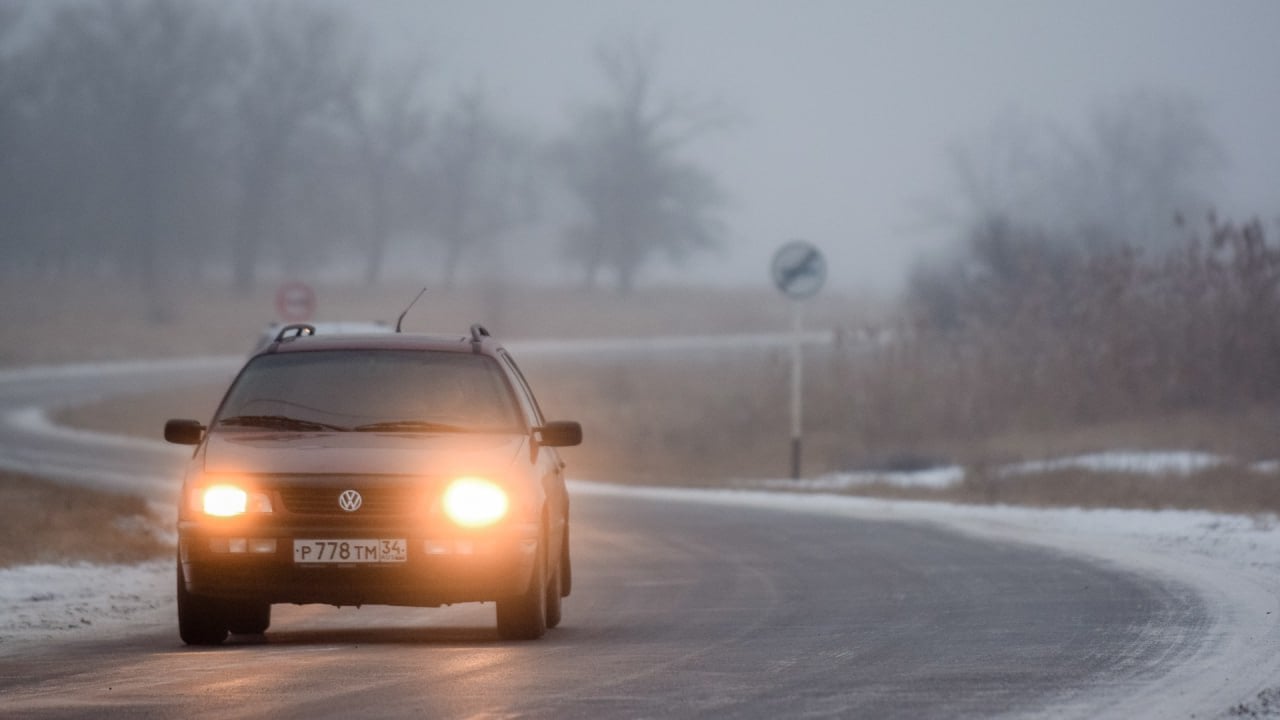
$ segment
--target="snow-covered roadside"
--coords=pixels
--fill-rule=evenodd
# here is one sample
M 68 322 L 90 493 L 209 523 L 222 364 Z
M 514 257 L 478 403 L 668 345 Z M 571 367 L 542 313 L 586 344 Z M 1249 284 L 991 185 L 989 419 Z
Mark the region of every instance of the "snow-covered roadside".
M 1021 476 L 1064 470 L 1078 470 L 1086 472 L 1136 474 L 1151 476 L 1185 476 L 1234 462 L 1232 458 L 1209 453 L 1177 450 L 1153 451 L 1118 450 L 1015 463 L 994 468 L 997 475 L 1006 477 Z M 786 479 L 740 480 L 737 485 L 746 489 L 763 489 L 789 491 L 836 492 L 878 485 L 900 488 L 944 489 L 962 484 L 967 470 L 960 465 L 944 465 L 916 470 L 893 471 L 875 470 L 833 473 L 812 478 Z M 1273 475 L 1280 471 L 1280 461 L 1253 462 L 1247 466 L 1249 472 Z
M 30 565 L 0 570 L 0 655 L 12 655 L 32 646 L 65 639 L 102 638 L 134 629 L 141 623 L 176 622 L 174 603 L 174 567 L 171 559 L 134 565 Z

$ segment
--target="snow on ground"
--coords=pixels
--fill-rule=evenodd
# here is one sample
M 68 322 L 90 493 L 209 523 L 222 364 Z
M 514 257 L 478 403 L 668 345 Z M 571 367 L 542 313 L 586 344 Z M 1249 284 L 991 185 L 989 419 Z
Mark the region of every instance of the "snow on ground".
M 1110 451 L 1009 465 L 1001 469 L 1001 474 L 1014 475 L 1028 474 L 1068 469 L 1075 469 L 1096 472 L 1153 474 L 1173 474 L 1188 475 L 1230 462 L 1228 458 L 1209 453 L 1189 451 L 1144 452 L 1131 451 Z
M 941 489 L 961 483 L 965 476 L 965 468 L 958 466 L 943 466 L 927 469 L 908 471 L 866 471 L 838 473 L 796 480 L 788 479 L 774 479 L 741 481 L 742 485 L 778 490 L 833 492 L 875 485 L 886 485 L 896 487 L 917 487 Z
M 1026 475 L 1070 469 L 1101 473 L 1129 473 L 1153 475 L 1188 475 L 1232 462 L 1230 458 L 1214 454 L 1191 451 L 1110 451 L 1010 464 L 997 469 L 998 474 L 1004 476 Z M 955 464 L 910 471 L 864 471 L 836 473 L 798 480 L 780 479 L 740 481 L 739 486 L 779 490 L 835 492 L 874 485 L 884 485 L 902 488 L 944 489 L 962 483 L 966 469 Z M 1253 472 L 1274 474 L 1280 470 L 1280 462 L 1261 462 L 1249 466 Z
M 171 559 L 134 565 L 30 565 L 0 570 L 0 655 L 11 654 L 31 645 L 62 639 L 94 637 L 128 628 L 140 621 L 155 623 L 177 615 L 174 606 L 174 567 Z

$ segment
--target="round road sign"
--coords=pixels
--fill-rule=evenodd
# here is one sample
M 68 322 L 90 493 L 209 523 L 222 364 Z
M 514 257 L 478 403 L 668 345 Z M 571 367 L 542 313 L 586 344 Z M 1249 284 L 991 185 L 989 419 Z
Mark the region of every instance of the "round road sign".
M 771 268 L 773 280 L 781 292 L 793 299 L 806 299 L 816 294 L 824 284 L 827 270 L 824 255 L 813 245 L 803 240 L 794 240 L 783 245 L 774 255 Z
M 276 308 L 281 319 L 286 322 L 305 322 L 311 320 L 316 308 L 316 297 L 312 288 L 305 283 L 298 281 L 290 281 L 282 284 L 278 289 L 276 295 Z

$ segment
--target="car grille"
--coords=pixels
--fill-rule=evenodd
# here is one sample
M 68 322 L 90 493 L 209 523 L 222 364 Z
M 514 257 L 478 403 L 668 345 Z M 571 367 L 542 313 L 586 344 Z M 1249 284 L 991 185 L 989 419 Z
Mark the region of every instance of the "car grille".
M 361 494 L 362 502 L 358 510 L 348 514 L 339 504 L 339 496 L 346 488 L 331 488 L 289 487 L 278 490 L 285 509 L 290 513 L 308 515 L 379 515 L 383 516 L 412 514 L 419 509 L 421 493 L 417 488 L 368 488 L 352 487 Z

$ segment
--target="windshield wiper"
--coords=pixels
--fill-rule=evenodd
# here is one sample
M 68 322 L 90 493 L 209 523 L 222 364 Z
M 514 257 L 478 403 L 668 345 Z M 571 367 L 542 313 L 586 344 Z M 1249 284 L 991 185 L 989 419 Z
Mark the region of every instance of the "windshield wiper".
M 233 426 L 305 431 L 318 431 L 322 430 L 347 431 L 349 428 L 313 421 L 300 419 L 281 415 L 240 415 L 222 419 L 218 422 L 219 426 Z
M 397 420 L 365 424 L 356 426 L 352 430 L 359 432 L 395 432 L 399 431 L 410 432 L 466 432 L 470 429 L 461 426 L 436 422 L 417 420 Z

